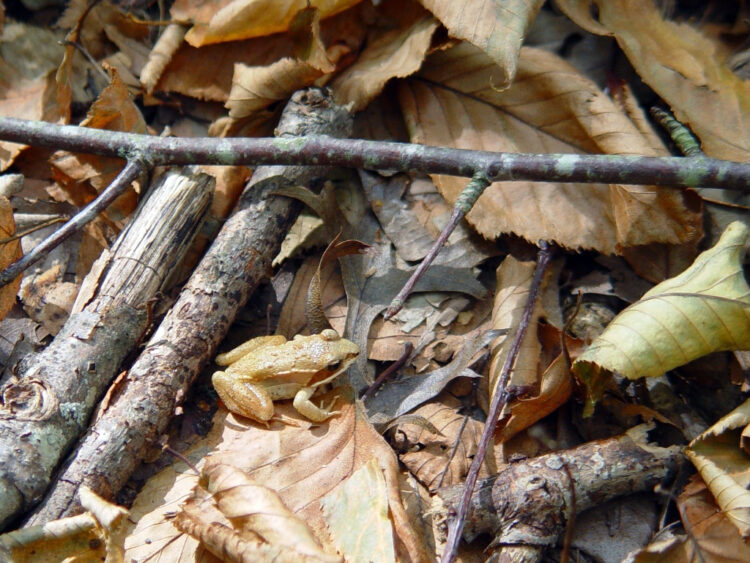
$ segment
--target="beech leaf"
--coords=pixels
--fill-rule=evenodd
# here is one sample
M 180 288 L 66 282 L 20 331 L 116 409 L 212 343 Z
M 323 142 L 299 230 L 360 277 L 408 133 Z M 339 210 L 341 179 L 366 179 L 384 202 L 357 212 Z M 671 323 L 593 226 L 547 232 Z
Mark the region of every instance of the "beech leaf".
M 393 533 L 389 513 L 386 482 L 377 461 L 374 457 L 353 474 L 342 484 L 321 500 L 321 506 L 329 525 L 329 531 L 342 553 L 346 553 L 348 561 L 395 561 L 395 550 Z
M 617 372 L 630 379 L 657 376 L 709 353 L 727 350 L 741 350 L 750 348 L 750 289 L 743 275 L 742 255 L 750 230 L 743 222 L 733 222 L 724 232 L 717 244 L 697 257 L 693 264 L 682 273 L 655 286 L 638 301 L 619 314 L 573 365 L 573 370 L 586 384 L 589 394 L 589 402 L 601 396 L 609 372 Z M 594 404 L 590 402 L 586 410 L 589 414 Z

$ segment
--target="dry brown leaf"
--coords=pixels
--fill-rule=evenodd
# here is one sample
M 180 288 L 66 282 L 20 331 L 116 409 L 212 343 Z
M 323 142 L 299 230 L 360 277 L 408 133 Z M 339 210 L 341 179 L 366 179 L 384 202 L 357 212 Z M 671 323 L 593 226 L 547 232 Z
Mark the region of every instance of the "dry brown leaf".
M 58 183 L 63 187 L 72 203 L 77 206 L 84 205 L 110 184 L 122 169 L 122 161 L 118 159 L 86 154 L 73 154 L 61 150 L 52 157 L 53 174 Z M 145 120 L 129 94 L 128 89 L 114 69 L 110 69 L 111 75 L 111 83 L 100 95 L 91 107 L 81 126 L 114 131 L 120 131 L 144 134 L 147 132 Z M 109 206 L 106 213 L 113 221 L 121 221 L 131 213 L 137 203 L 137 196 L 133 190 L 128 190 Z
M 202 473 L 207 481 L 206 488 L 211 494 L 211 501 L 235 529 L 256 535 L 271 547 L 293 551 L 302 559 L 308 556 L 311 560 L 328 561 L 340 561 L 339 557 L 325 553 L 303 520 L 291 513 L 281 500 L 275 491 L 254 481 L 239 469 L 209 458 L 204 466 Z
M 320 23 L 320 11 L 313 7 L 307 7 L 297 13 L 290 24 L 288 34 L 295 43 L 295 58 L 305 62 L 324 73 L 329 73 L 335 70 L 335 64 L 328 56 L 321 36 Z M 334 51 L 340 55 L 345 52 L 336 50 Z
M 452 37 L 465 40 L 482 50 L 498 65 L 502 72 L 498 81 L 494 83 L 495 88 L 505 89 L 515 76 L 518 57 L 522 42 L 531 24 L 534 20 L 544 2 L 543 0 L 504 0 L 489 2 L 482 0 L 473 0 L 458 2 L 451 0 L 419 0 L 422 4 L 434 14 L 445 26 Z
M 246 117 L 278 101 L 286 98 L 299 89 L 312 85 L 316 79 L 320 78 L 323 74 L 320 70 L 303 61 L 288 58 L 284 58 L 268 66 L 262 67 L 252 67 L 241 64 L 236 65 L 233 79 L 233 83 L 226 106 L 229 110 L 230 117 L 236 119 Z
M 750 156 L 750 138 L 747 133 L 750 128 L 750 85 L 732 72 L 715 43 L 694 27 L 665 20 L 652 0 L 562 0 L 557 3 L 578 24 L 594 33 L 614 35 L 641 79 L 670 104 L 677 119 L 689 126 L 700 138 L 704 152 L 711 157 L 746 162 Z M 592 3 L 597 6 L 598 20 L 594 20 L 591 14 Z
M 10 23 L 4 27 L 0 41 L 0 114 L 26 119 L 56 122 L 61 117 L 56 100 L 54 74 L 64 49 L 57 43 L 58 39 L 50 30 L 18 23 Z M 5 170 L 23 149 L 24 145 L 0 141 L 0 171 Z
M 547 333 L 545 337 L 547 341 L 543 347 L 545 357 L 554 356 L 553 360 L 542 359 L 538 387 L 532 395 L 513 399 L 509 405 L 509 417 L 501 423 L 501 427 L 496 434 L 496 443 L 502 443 L 508 441 L 515 435 L 555 411 L 570 398 L 573 387 L 569 364 L 567 359 L 560 349 L 560 331 L 551 325 L 542 325 L 540 332 Z M 550 344 L 552 339 L 556 340 L 555 344 Z
M 307 524 L 324 547 L 330 547 L 326 526 L 320 507 L 321 499 L 372 458 L 377 459 L 386 479 L 389 506 L 399 553 L 412 560 L 426 560 L 425 550 L 413 530 L 401 503 L 398 484 L 398 468 L 394 453 L 355 406 L 339 399 L 333 408 L 342 412 L 322 425 L 313 425 L 299 416 L 290 404 L 276 404 L 276 412 L 289 420 L 296 419 L 298 427 L 275 422 L 265 429 L 221 410 L 216 415 L 213 428 L 207 438 L 193 448 L 192 460 L 214 450 L 210 459 L 215 463 L 232 465 L 246 473 L 254 480 L 277 491 L 285 505 Z M 133 519 L 139 522 L 126 542 L 127 557 L 160 557 L 164 560 L 187 561 L 192 559 L 199 544 L 180 535 L 167 518 L 180 502 L 189 496 L 198 477 L 191 475 L 175 476 L 175 469 L 164 470 L 159 486 L 144 488 L 133 509 Z M 166 499 L 168 504 L 159 507 L 160 498 Z
M 400 90 L 402 105 L 413 142 L 460 148 L 512 152 L 561 153 L 653 154 L 650 146 L 630 120 L 589 80 L 554 54 L 534 48 L 522 48 L 516 80 L 509 89 L 499 93 L 493 86 L 500 71 L 485 54 L 465 42 L 449 51 L 432 54 L 416 79 L 405 82 Z M 466 217 L 484 237 L 493 238 L 502 233 L 513 232 L 531 241 L 552 240 L 567 248 L 593 248 L 605 253 L 615 253 L 625 247 L 656 242 L 680 243 L 700 234 L 700 215 L 688 209 L 679 191 L 640 186 L 606 186 L 598 184 L 554 184 L 535 182 L 506 182 L 493 184 Z M 434 176 L 436 183 L 445 197 L 452 203 L 466 184 L 465 180 L 444 176 Z
M 496 270 L 497 281 L 492 318 L 492 328 L 507 331 L 493 341 L 490 348 L 492 357 L 490 366 L 489 387 L 493 396 L 502 369 L 520 324 L 520 320 L 528 298 L 529 289 L 536 267 L 535 260 L 522 262 L 509 255 Z M 540 317 L 545 315 L 542 303 L 538 299 L 518 355 L 513 367 L 508 385 L 512 387 L 531 388 L 538 383 L 538 367 L 541 348 L 536 329 Z
M 181 506 L 191 495 L 198 482 L 198 476 L 182 461 L 164 469 L 148 480 L 134 502 L 129 519 L 130 525 L 129 533 L 125 540 L 126 560 L 146 561 L 151 556 L 163 561 L 192 562 L 196 560 L 195 555 L 199 548 L 199 542 L 191 536 L 180 531 L 173 525 L 173 521 Z M 184 455 L 196 464 L 209 450 L 205 443 L 199 443 Z M 216 441 L 216 425 L 205 441 Z
M 166 27 L 151 51 L 150 50 L 148 61 L 141 71 L 140 80 L 147 92 L 151 95 L 163 72 L 183 42 L 187 29 L 182 25 L 175 23 L 171 23 Z
M 14 235 L 16 230 L 13 214 L 13 209 L 9 201 L 6 197 L 0 196 L 0 239 L 5 239 Z M 22 277 L 20 274 L 15 280 L 0 289 L 0 319 L 4 318 L 14 305 L 16 300 L 16 295 L 21 283 Z M 20 239 L 16 239 L 5 242 L 0 245 L 0 270 L 2 270 L 17 260 L 22 257 L 22 253 Z
M 424 486 L 433 491 L 440 487 L 460 484 L 464 479 L 474 456 L 484 425 L 473 418 L 458 412 L 462 405 L 461 401 L 449 393 L 443 393 L 438 401 L 427 403 L 413 411 L 413 415 L 422 417 L 441 433 L 435 433 L 424 426 L 408 422 L 398 424 L 395 438 L 399 450 L 406 451 L 398 458 Z M 497 471 L 496 463 L 488 458 L 482 465 L 479 477 L 486 477 Z
M 406 77 L 417 71 L 421 65 L 430 45 L 432 36 L 439 23 L 434 18 L 425 17 L 407 28 L 387 32 L 375 40 L 361 53 L 356 62 L 335 79 L 331 86 L 336 100 L 340 104 L 353 103 L 353 111 L 359 111 L 368 105 L 382 90 L 389 79 L 396 77 Z
M 709 561 L 723 563 L 734 563 L 750 559 L 750 548 L 731 524 L 729 518 L 717 507 L 704 483 L 697 478 L 693 479 L 678 498 L 678 505 L 688 536 L 683 542 L 674 548 L 678 550 L 669 560 L 690 562 L 695 561 Z M 664 561 L 664 555 L 660 556 L 659 561 Z
M 179 21 L 193 21 L 193 26 L 186 36 L 187 42 L 196 47 L 215 43 L 240 40 L 269 35 L 287 30 L 295 15 L 301 10 L 311 5 L 319 10 L 321 19 L 331 16 L 356 4 L 361 0 L 314 0 L 310 2 L 306 0 L 220 0 L 198 3 L 187 0 L 178 0 L 171 8 L 172 17 Z
M 298 38 L 291 33 L 287 33 L 196 48 L 184 41 L 169 62 L 154 90 L 180 93 L 200 99 L 226 102 L 231 88 L 235 65 L 240 63 L 250 66 L 267 66 L 283 58 L 297 56 Z M 357 51 L 365 37 L 372 14 L 366 3 L 361 3 L 352 8 L 325 20 L 321 24 L 321 39 L 324 45 L 344 46 L 347 51 Z

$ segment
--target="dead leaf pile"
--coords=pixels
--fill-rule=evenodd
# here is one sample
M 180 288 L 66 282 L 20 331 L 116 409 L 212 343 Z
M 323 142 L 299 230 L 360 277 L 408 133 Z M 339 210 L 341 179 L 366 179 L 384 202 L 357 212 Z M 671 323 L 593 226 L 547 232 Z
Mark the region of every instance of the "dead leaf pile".
M 189 436 L 185 463 L 173 463 L 146 480 L 132 507 L 129 529 L 90 514 L 52 545 L 49 532 L 20 542 L 42 553 L 139 561 L 431 561 L 442 554 L 446 528 L 437 516 L 441 489 L 462 484 L 476 454 L 486 417 L 529 296 L 538 240 L 547 241 L 557 249 L 510 377 L 510 398 L 479 474 L 488 479 L 520 460 L 619 435 L 642 421 L 658 421 L 660 437 L 682 445 L 700 475 L 675 496 L 681 522 L 659 531 L 653 499 L 637 509 L 649 527 L 629 547 L 631 560 L 724 558 L 746 552 L 750 518 L 747 381 L 750 343 L 750 288 L 747 283 L 748 193 L 635 185 L 508 181 L 491 184 L 450 238 L 399 313 L 388 321 L 381 315 L 435 242 L 467 180 L 453 176 L 334 170 L 324 186 L 287 186 L 275 194 L 297 199 L 306 206 L 276 259 L 272 282 L 241 316 L 224 349 L 270 330 L 290 338 L 330 324 L 363 351 L 349 370 L 346 384 L 314 398 L 334 403 L 335 417 L 314 425 L 281 400 L 269 425 L 258 425 L 219 408 L 207 437 Z M 648 113 L 651 105 L 670 110 L 708 157 L 747 162 L 750 154 L 750 86 L 745 76 L 750 10 L 745 2 L 707 2 L 699 9 L 654 0 L 456 1 L 444 0 L 176 0 L 166 8 L 164 3 L 71 0 L 63 9 L 37 10 L 31 0 L 22 9 L 0 2 L 0 115 L 166 137 L 270 137 L 286 100 L 299 89 L 321 87 L 355 115 L 355 137 L 510 153 L 552 153 L 568 154 L 668 156 L 679 152 Z M 38 349 L 63 326 L 85 274 L 121 231 L 149 183 L 144 177 L 86 228 L 0 292 L 0 355 L 11 378 L 19 360 Z M 0 170 L 21 174 L 0 193 L 0 270 L 27 252 L 62 221 L 96 197 L 121 170 L 121 160 L 0 142 Z M 202 167 L 217 180 L 212 209 L 189 261 L 175 278 L 175 292 L 233 208 L 252 172 L 246 167 Z M 462 548 L 463 560 L 484 560 L 490 551 L 508 547 L 480 542 Z M 340 235 L 360 253 L 332 250 L 322 264 L 318 250 Z M 605 513 L 595 508 L 581 519 L 591 529 L 608 526 Z M 578 528 L 574 548 L 604 558 Z M 0 553 L 16 549 L 17 536 L 0 536 Z M 528 545 L 553 545 L 563 538 L 522 538 Z M 304 314 L 312 284 L 317 318 Z M 725 369 L 710 371 L 695 363 L 704 357 Z M 69 555 L 75 542 L 100 546 Z M 41 232 L 19 238 L 16 232 L 40 225 Z M 157 325 L 169 298 L 151 313 Z M 709 394 L 729 398 L 705 406 Z M 395 375 L 380 377 L 396 361 Z M 2 405 L 21 399 L 1 396 Z

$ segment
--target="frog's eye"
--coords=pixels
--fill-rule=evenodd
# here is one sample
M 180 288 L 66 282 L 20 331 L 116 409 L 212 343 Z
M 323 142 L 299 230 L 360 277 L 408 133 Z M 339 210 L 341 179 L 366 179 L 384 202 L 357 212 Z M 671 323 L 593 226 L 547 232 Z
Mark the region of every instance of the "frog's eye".
M 338 370 L 341 365 L 341 361 L 336 361 L 329 363 L 326 367 L 326 371 L 332 372 Z

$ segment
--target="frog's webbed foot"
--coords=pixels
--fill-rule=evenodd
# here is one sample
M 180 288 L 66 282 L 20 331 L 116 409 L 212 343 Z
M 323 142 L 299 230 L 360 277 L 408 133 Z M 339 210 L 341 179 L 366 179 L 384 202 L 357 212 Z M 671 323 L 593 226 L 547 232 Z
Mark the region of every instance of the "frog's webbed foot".
M 299 390 L 294 397 L 293 404 L 294 408 L 301 414 L 307 418 L 315 422 L 323 422 L 332 416 L 340 413 L 342 411 L 330 411 L 338 396 L 334 397 L 332 401 L 326 406 L 321 404 L 320 408 L 311 401 L 311 397 L 316 392 L 316 387 L 306 387 Z
M 234 413 L 264 423 L 270 420 L 274 414 L 274 407 L 273 400 L 264 389 L 252 383 L 240 382 L 223 371 L 213 373 L 212 382 L 219 396 L 229 410 Z

